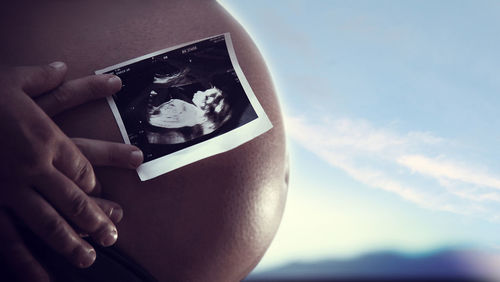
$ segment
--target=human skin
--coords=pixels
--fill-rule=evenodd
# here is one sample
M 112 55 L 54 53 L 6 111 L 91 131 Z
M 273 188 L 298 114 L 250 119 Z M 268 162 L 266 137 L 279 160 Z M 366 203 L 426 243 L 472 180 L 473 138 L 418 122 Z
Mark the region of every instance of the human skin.
M 287 192 L 284 129 L 278 100 L 269 74 L 261 55 L 243 28 L 215 1 L 137 1 L 131 0 L 111 1 L 28 1 L 22 0 L 0 8 L 0 62 L 13 65 L 43 64 L 55 60 L 65 61 L 69 67 L 68 78 L 81 77 L 108 66 L 164 48 L 230 31 L 238 60 L 247 79 L 274 126 L 270 131 L 235 149 L 191 164 L 149 181 L 141 182 L 135 172 L 114 168 L 96 169 L 96 174 L 102 185 L 102 196 L 121 205 L 125 215 L 118 226 L 119 237 L 117 247 L 139 263 L 160 281 L 233 281 L 243 279 L 258 262 L 271 242 L 280 222 Z M 56 120 L 64 132 L 70 136 L 122 142 L 120 133 L 106 101 L 100 100 L 70 111 Z
M 63 82 L 67 68 L 63 62 L 56 62 L 49 65 L 14 67 L 0 66 L 0 133 L 3 137 L 0 142 L 3 149 L 0 153 L 0 231 L 0 246 L 1 274 L 6 271 L 10 272 L 22 281 L 48 281 L 48 276 L 26 245 L 18 231 L 19 221 L 52 248 L 78 267 L 88 267 L 95 259 L 96 254 L 92 246 L 80 238 L 79 234 L 87 234 L 104 247 L 113 244 L 117 237 L 115 223 L 120 221 L 122 212 L 118 204 L 85 194 L 99 195 L 100 187 L 94 177 L 92 166 L 102 165 L 134 169 L 142 163 L 142 153 L 134 146 L 125 144 L 79 138 L 70 139 L 48 118 L 90 100 L 109 96 L 117 92 L 122 84 L 119 78 L 111 75 L 93 75 L 69 81 Z M 80 184 L 93 182 L 95 185 L 84 187 Z

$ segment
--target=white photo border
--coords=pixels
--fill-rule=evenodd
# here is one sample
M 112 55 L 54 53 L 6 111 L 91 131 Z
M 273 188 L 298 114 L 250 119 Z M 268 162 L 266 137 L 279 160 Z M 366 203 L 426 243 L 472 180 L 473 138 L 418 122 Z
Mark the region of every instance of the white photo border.
M 219 37 L 223 35 L 232 65 L 243 88 L 258 118 L 227 132 L 202 142 L 150 161 L 144 163 L 137 168 L 137 172 L 141 181 L 149 180 L 189 164 L 233 149 L 255 138 L 271 129 L 273 126 L 250 86 L 239 65 L 229 33 L 217 35 L 167 48 L 148 54 L 99 70 L 95 71 L 96 74 L 102 74 L 157 55 L 199 42 L 213 38 Z M 130 144 L 128 134 L 118 109 L 112 97 L 108 97 L 107 101 L 112 111 L 125 143 Z

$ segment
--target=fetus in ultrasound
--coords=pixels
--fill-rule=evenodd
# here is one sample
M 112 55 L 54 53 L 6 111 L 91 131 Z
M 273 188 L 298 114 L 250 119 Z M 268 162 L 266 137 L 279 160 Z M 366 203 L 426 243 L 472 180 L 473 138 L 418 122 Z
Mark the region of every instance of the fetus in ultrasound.
M 177 144 L 186 142 L 213 132 L 222 126 L 231 116 L 231 109 L 221 90 L 214 86 L 211 86 L 207 88 L 197 81 L 187 77 L 188 69 L 168 75 L 155 75 L 153 85 L 149 91 L 149 101 L 147 109 L 147 120 L 151 127 L 147 134 L 148 142 L 152 144 Z

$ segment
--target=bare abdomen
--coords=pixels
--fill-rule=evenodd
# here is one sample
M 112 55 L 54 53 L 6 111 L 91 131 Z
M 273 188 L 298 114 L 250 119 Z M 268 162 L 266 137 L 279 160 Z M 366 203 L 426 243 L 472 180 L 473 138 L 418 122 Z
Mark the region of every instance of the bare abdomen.
M 235 280 L 243 278 L 263 254 L 273 236 L 280 221 L 286 195 L 285 174 L 285 150 L 283 126 L 279 105 L 266 67 L 258 51 L 242 28 L 214 1 L 31 1 L 31 7 L 19 1 L 9 7 L 2 7 L 0 14 L 0 34 L 1 38 L 0 59 L 2 63 L 17 65 L 42 64 L 57 60 L 66 61 L 69 66 L 69 79 L 91 74 L 95 70 L 164 48 L 226 32 L 231 33 L 238 60 L 251 86 L 274 126 L 272 130 L 233 150 L 189 165 L 147 182 L 140 182 L 135 172 L 109 168 L 96 169 L 103 188 L 104 196 L 121 204 L 124 209 L 124 219 L 119 225 L 118 247 L 132 257 L 161 281 L 174 280 Z M 102 100 L 78 108 L 57 118 L 58 123 L 69 136 L 95 138 L 122 142 L 117 126 L 106 103 Z

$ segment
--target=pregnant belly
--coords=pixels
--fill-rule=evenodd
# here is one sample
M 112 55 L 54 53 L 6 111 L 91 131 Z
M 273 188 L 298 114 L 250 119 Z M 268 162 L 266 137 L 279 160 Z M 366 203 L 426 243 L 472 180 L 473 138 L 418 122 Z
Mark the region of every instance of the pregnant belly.
M 119 232 L 118 247 L 161 281 L 240 281 L 253 268 L 267 248 L 279 224 L 286 196 L 285 176 L 285 139 L 278 101 L 265 65 L 253 43 L 240 26 L 214 1 L 157 0 L 145 1 L 124 0 L 118 6 L 115 1 L 36 1 L 20 0 L 16 1 L 0 1 L 0 62 L 15 65 L 43 64 L 57 60 L 65 61 L 69 67 L 68 79 L 86 76 L 95 70 L 170 46 L 230 31 L 239 62 L 253 90 L 273 123 L 273 129 L 261 136 L 231 151 L 189 165 L 150 181 L 140 182 L 135 171 L 111 168 L 95 168 L 105 197 L 120 204 L 124 210 L 124 217 L 118 226 Z M 67 135 L 123 142 L 118 127 L 106 102 L 100 100 L 67 112 L 58 117 L 58 123 Z M 197 123 L 199 118 L 195 114 L 188 122 Z M 163 126 L 172 126 L 172 122 L 165 118 Z M 180 130 L 163 128 L 167 131 Z

